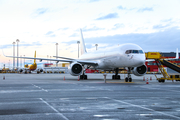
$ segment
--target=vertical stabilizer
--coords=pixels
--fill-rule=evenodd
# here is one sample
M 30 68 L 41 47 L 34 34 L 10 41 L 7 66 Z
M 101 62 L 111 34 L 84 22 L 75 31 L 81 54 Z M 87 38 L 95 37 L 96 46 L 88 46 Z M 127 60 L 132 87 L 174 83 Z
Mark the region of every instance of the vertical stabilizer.
M 85 45 L 83 36 L 82 31 L 80 28 L 81 39 L 80 43 L 81 49 L 81 55 L 85 53 L 87 53 Z
M 35 50 L 34 58 L 36 58 L 36 52 Z M 34 59 L 34 65 L 36 63 L 36 59 Z
M 176 54 L 176 59 L 179 59 L 179 56 L 178 49 L 177 47 Z

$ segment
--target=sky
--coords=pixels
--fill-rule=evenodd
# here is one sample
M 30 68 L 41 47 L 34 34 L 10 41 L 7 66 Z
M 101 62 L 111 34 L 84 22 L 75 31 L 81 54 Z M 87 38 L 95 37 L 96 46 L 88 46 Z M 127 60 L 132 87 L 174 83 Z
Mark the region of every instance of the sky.
M 47 56 L 56 56 L 56 43 L 58 43 L 58 55 L 63 57 L 78 58 L 78 47 L 77 43 L 80 39 L 80 34 L 79 29 L 82 29 L 85 42 L 86 43 L 87 51 L 91 52 L 96 50 L 95 44 L 98 44 L 98 49 L 105 49 L 125 43 L 134 43 L 139 45 L 146 52 L 150 51 L 167 52 L 175 52 L 177 47 L 180 49 L 179 45 L 180 39 L 180 0 L 0 0 L 0 47 L 6 55 L 13 55 L 13 42 L 16 42 L 16 38 L 20 40 L 19 45 L 19 55 L 33 57 L 35 49 L 37 53 L 37 57 L 47 58 Z M 4 57 L 2 52 L 0 50 L 0 68 L 2 64 L 12 64 L 12 59 Z M 15 52 L 18 52 L 15 44 Z

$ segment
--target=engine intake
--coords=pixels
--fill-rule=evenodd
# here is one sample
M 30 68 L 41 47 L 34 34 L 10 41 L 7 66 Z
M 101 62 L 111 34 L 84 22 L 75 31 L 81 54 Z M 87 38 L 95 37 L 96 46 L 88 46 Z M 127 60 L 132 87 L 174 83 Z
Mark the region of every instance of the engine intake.
M 132 71 L 133 74 L 137 76 L 141 76 L 145 74 L 147 70 L 147 69 L 146 65 L 141 65 L 143 66 L 135 67 L 134 68 Z
M 19 72 L 23 72 L 23 69 L 20 69 Z
M 81 74 L 83 70 L 83 68 L 81 64 L 79 63 L 71 63 L 68 68 L 69 73 L 74 76 L 77 76 Z

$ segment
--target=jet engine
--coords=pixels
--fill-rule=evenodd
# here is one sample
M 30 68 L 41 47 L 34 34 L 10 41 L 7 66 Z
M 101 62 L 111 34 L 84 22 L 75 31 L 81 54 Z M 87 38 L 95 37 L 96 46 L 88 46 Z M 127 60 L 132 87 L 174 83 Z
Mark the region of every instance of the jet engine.
M 23 69 L 20 69 L 19 72 L 23 72 Z
M 42 68 L 38 71 L 43 72 L 43 69 Z
M 76 76 L 81 75 L 81 74 L 83 70 L 83 68 L 81 64 L 76 62 L 75 63 L 71 63 L 68 68 L 69 73 L 74 76 Z
M 147 70 L 147 69 L 146 65 L 141 65 L 143 66 L 135 67 L 133 68 L 132 73 L 137 76 L 141 76 L 145 74 Z

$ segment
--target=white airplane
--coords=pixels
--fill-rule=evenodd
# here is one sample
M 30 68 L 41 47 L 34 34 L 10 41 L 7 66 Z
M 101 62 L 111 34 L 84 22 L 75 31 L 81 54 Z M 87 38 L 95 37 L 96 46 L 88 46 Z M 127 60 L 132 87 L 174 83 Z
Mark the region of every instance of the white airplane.
M 42 61 L 43 60 L 47 60 L 59 62 L 69 62 L 70 64 L 68 68 L 70 74 L 74 76 L 79 76 L 80 74 L 80 79 L 87 79 L 87 75 L 85 75 L 85 69 L 89 68 L 93 69 L 102 70 L 115 70 L 115 75 L 112 75 L 112 79 L 120 79 L 120 75 L 118 75 L 118 72 L 120 67 L 124 67 L 127 68 L 128 72 L 128 74 L 126 78 L 125 79 L 126 82 L 132 82 L 131 74 L 131 70 L 133 74 L 137 76 L 141 76 L 145 74 L 147 70 L 147 68 L 145 64 L 146 58 L 145 59 L 145 54 L 142 48 L 139 46 L 135 44 L 130 43 L 124 44 L 118 46 L 112 50 L 110 51 L 106 51 L 108 50 L 104 49 L 103 52 L 97 51 L 89 53 L 86 50 L 82 33 L 82 31 L 80 28 L 81 38 L 81 43 L 80 41 L 81 47 L 81 55 L 79 59 L 75 59 L 63 57 L 57 57 L 62 59 L 53 59 L 43 58 L 23 57 L 17 57 L 15 58 L 35 59 Z M 14 57 L 12 56 L 5 56 L 8 57 Z

